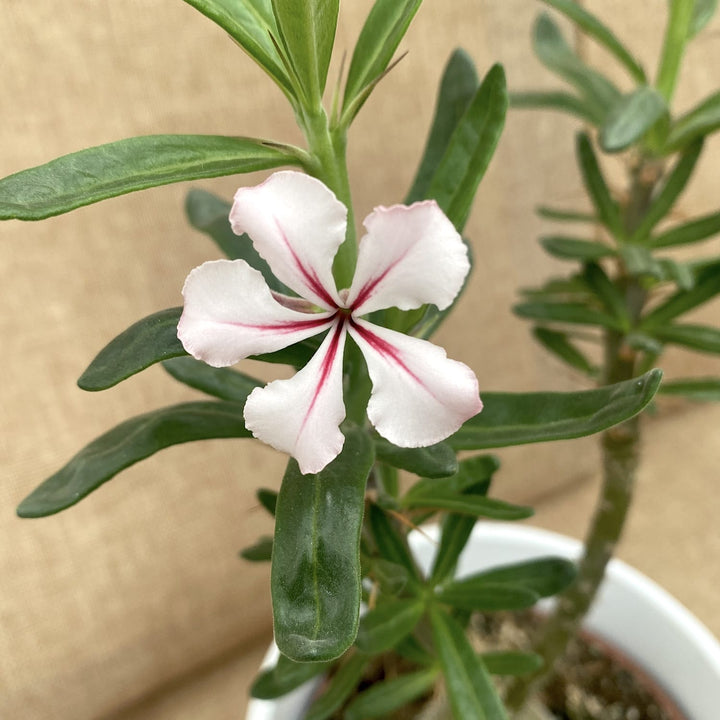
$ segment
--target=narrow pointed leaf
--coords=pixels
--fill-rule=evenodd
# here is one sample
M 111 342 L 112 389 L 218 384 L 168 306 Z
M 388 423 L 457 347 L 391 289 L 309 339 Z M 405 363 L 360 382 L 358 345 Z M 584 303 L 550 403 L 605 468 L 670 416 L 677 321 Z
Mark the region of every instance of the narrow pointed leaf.
M 466 515 L 507 521 L 525 519 L 534 515 L 531 507 L 515 505 L 491 498 L 456 494 L 450 494 L 439 491 L 435 493 L 425 493 L 420 497 L 403 498 L 401 502 L 402 506 L 408 509 L 427 508 L 448 511 Z
M 620 325 L 624 330 L 629 330 L 630 321 L 623 294 L 610 279 L 601 266 L 594 262 L 587 262 L 583 273 L 583 277 L 588 287 L 592 290 L 608 312 Z
M 292 96 L 292 88 L 276 48 L 270 36 L 278 36 L 277 26 L 272 12 L 270 0 L 184 0 L 227 32 L 273 79 L 287 95 Z
M 348 108 L 357 97 L 387 69 L 399 44 L 421 4 L 422 0 L 376 0 L 365 22 L 353 52 L 344 93 L 343 107 Z M 357 105 L 355 112 L 361 107 Z
M 262 671 L 253 683 L 250 689 L 251 696 L 258 699 L 271 700 L 286 694 L 311 679 L 327 671 L 333 663 L 329 662 L 299 663 L 295 662 L 283 655 L 279 655 L 277 664 L 272 668 Z
M 82 150 L 56 159 L 44 165 L 25 170 L 0 180 L 0 219 L 40 220 L 109 198 L 152 187 L 184 181 L 250 172 L 300 163 L 296 157 L 274 145 L 265 145 L 261 141 L 249 138 L 193 135 L 153 135 L 132 138 Z
M 695 0 L 690 29 L 690 37 L 692 38 L 704 28 L 712 18 L 717 10 L 718 0 Z
M 330 660 L 340 656 L 353 642 L 357 633 L 360 605 L 360 569 L 359 544 L 363 513 L 365 485 L 374 459 L 371 441 L 363 429 L 354 429 L 347 432 L 342 453 L 322 471 L 314 475 L 302 475 L 294 459 L 289 462 L 278 497 L 271 579 L 275 637 L 280 651 L 292 659 L 303 662 Z
M 708 326 L 684 324 L 671 324 L 652 328 L 652 335 L 656 338 L 665 343 L 675 344 L 699 351 L 716 354 L 720 352 L 720 329 Z
M 418 598 L 386 601 L 366 613 L 361 620 L 356 641 L 357 647 L 363 652 L 374 655 L 387 651 L 393 647 L 412 632 L 422 616 L 424 611 L 423 602 Z
M 608 116 L 600 131 L 599 140 L 601 146 L 608 154 L 622 151 L 639 141 L 656 122 L 668 112 L 664 98 L 652 87 L 643 85 L 624 97 L 616 105 Z
M 471 646 L 461 626 L 446 613 L 433 607 L 430 614 L 434 643 L 444 677 L 454 716 L 466 720 L 507 720 L 506 713 L 488 672 L 483 663 Z
M 562 259 L 584 261 L 600 260 L 601 258 L 615 255 L 615 250 L 601 242 L 586 240 L 563 236 L 549 236 L 540 238 L 540 242 L 546 251 L 553 256 Z
M 456 49 L 451 56 L 445 68 L 441 81 L 432 124 L 420 164 L 412 186 L 404 202 L 409 205 L 416 201 L 426 199 L 434 175 L 447 149 L 454 132 L 477 90 L 479 81 L 473 60 L 461 49 Z M 389 3 L 394 6 L 394 0 Z
M 693 109 L 681 117 L 671 126 L 665 149 L 669 152 L 680 149 L 684 149 L 687 145 L 697 139 L 715 132 L 720 126 L 720 90 L 709 97 Z
M 647 80 L 643 69 L 607 26 L 602 23 L 598 18 L 590 13 L 580 4 L 575 0 L 542 0 L 547 4 L 563 14 L 578 25 L 585 33 L 607 49 L 625 67 L 636 82 L 643 83 Z
M 369 720 L 373 718 L 382 718 L 430 692 L 434 685 L 439 672 L 435 667 L 411 673 L 404 674 L 394 679 L 375 683 L 367 690 L 360 693 L 347 708 L 344 714 L 344 720 Z
M 675 282 L 679 289 L 689 291 L 695 286 L 695 278 L 691 269 L 686 263 L 678 262 L 669 258 L 659 258 L 658 261 L 662 270 L 663 278 Z
M 508 584 L 521 587 L 536 593 L 540 597 L 549 597 L 560 592 L 570 585 L 576 577 L 576 568 L 574 563 L 566 559 L 555 557 L 545 557 L 506 565 L 489 570 L 457 582 L 480 585 L 485 582 L 495 584 Z
M 241 551 L 240 556 L 244 559 L 250 562 L 270 562 L 272 554 L 273 539 L 270 537 L 262 536 L 257 542 Z
M 597 223 L 597 217 L 591 213 L 587 213 L 570 210 L 560 209 L 547 206 L 537 206 L 536 211 L 540 217 L 550 220 L 566 222 Z
M 242 373 L 226 368 L 215 368 L 193 358 L 189 357 L 179 357 L 163 362 L 163 367 L 173 378 L 192 388 L 221 399 L 244 404 L 252 390 L 264 384 L 260 381 Z
M 396 467 L 424 477 L 435 478 L 447 477 L 454 474 L 458 468 L 458 462 L 454 451 L 446 443 L 439 443 L 431 446 L 419 448 L 400 448 L 379 437 L 374 439 L 376 456 L 382 461 Z
M 622 323 L 616 318 L 605 312 L 580 303 L 564 302 L 533 302 L 519 303 L 513 307 L 513 312 L 520 317 L 542 322 L 552 322 L 568 324 L 577 324 L 606 327 L 611 329 L 622 330 Z
M 616 238 L 621 238 L 624 234 L 618 205 L 611 195 L 602 173 L 590 139 L 585 133 L 578 134 L 576 150 L 584 184 L 597 212 L 598 218 Z
M 660 262 L 654 255 L 647 246 L 632 242 L 622 244 L 619 250 L 619 254 L 622 260 L 624 267 L 628 274 L 639 277 L 645 275 L 660 280 L 664 278 L 662 267 Z
M 189 402 L 152 411 L 128 420 L 102 435 L 85 447 L 62 468 L 43 483 L 20 503 L 17 512 L 22 517 L 41 517 L 53 514 L 72 506 L 122 470 L 165 448 L 186 442 L 217 438 L 246 438 L 252 436 L 245 428 L 241 405 L 227 402 Z
M 660 370 L 653 370 L 635 379 L 600 388 L 578 392 L 504 393 L 483 392 L 484 410 L 466 423 L 446 441 L 457 450 L 483 449 L 581 437 L 602 431 L 635 415 L 648 405 L 657 391 L 663 374 Z
M 720 401 L 720 378 L 692 378 L 692 379 L 668 381 L 662 383 L 658 392 L 667 395 L 681 396 L 691 400 L 700 401 Z
M 641 327 L 646 330 L 664 326 L 670 321 L 705 303 L 720 294 L 720 264 L 715 272 L 705 274 L 702 278 L 698 280 L 693 288 L 689 290 L 680 290 L 671 296 L 642 319 Z
M 534 26 L 533 39 L 533 48 L 537 57 L 547 68 L 561 77 L 576 88 L 587 100 L 591 107 L 594 115 L 604 118 L 606 114 L 621 98 L 619 90 L 605 77 L 588 66 L 575 54 L 566 41 L 557 25 L 547 14 L 543 13 L 538 18 Z
M 414 560 L 409 550 L 404 536 L 399 533 L 384 511 L 375 504 L 371 504 L 368 513 L 369 526 L 378 549 L 382 558 L 405 568 L 408 572 L 408 580 L 411 585 L 417 585 L 420 577 Z
M 690 178 L 698 160 L 703 146 L 702 140 L 698 140 L 691 145 L 682 153 L 658 194 L 653 199 L 650 207 L 643 221 L 633 235 L 632 242 L 643 242 L 648 238 L 653 229 L 672 209 L 678 198 L 685 188 Z
M 528 91 L 511 93 L 509 97 L 510 107 L 514 109 L 552 110 L 567 113 L 593 125 L 599 125 L 603 122 L 605 115 L 598 111 L 597 107 L 583 98 L 578 97 L 570 93 L 559 91 Z
M 538 594 L 522 587 L 507 584 L 486 582 L 474 583 L 470 580 L 461 580 L 443 586 L 436 592 L 436 596 L 439 601 L 458 609 L 476 611 L 491 612 L 526 609 L 531 607 L 541 598 Z
M 135 323 L 115 338 L 99 352 L 78 380 L 79 387 L 88 391 L 97 391 L 109 388 L 155 363 L 187 354 L 177 336 L 177 326 L 182 310 L 181 306 L 157 312 Z
M 693 243 L 713 237 L 720 232 L 720 212 L 703 216 L 694 220 L 672 228 L 651 238 L 648 244 L 652 247 L 669 247 Z
M 261 505 L 274 517 L 276 508 L 278 492 L 265 488 L 259 488 L 256 492 L 257 498 Z
M 457 471 L 452 475 L 444 478 L 434 479 L 425 478 L 413 484 L 404 496 L 404 500 L 413 500 L 441 492 L 447 494 L 460 494 L 481 483 L 488 482 L 500 466 L 500 461 L 493 455 L 482 455 L 464 459 L 459 462 Z M 472 494 L 484 494 L 473 490 Z
M 482 660 L 489 673 L 494 675 L 511 676 L 520 676 L 529 674 L 537 671 L 542 668 L 544 663 L 542 657 L 534 653 L 521 652 L 517 651 L 494 651 L 481 654 Z
M 272 6 L 281 38 L 288 54 L 288 58 L 306 93 L 308 99 L 314 104 L 320 102 L 325 86 L 336 30 L 339 5 L 339 0 L 305 0 L 301 2 L 294 0 L 272 0 Z
M 508 102 L 504 71 L 501 66 L 495 64 L 487 74 L 453 133 L 428 189 L 427 197 L 435 199 L 460 233 L 464 227 L 478 187 L 493 155 L 503 129 Z
M 193 227 L 209 236 L 229 259 L 243 259 L 252 267 L 260 271 L 271 290 L 290 295 L 294 294 L 275 277 L 265 260 L 256 252 L 250 239 L 246 234 L 239 236 L 234 233 L 229 221 L 230 203 L 204 190 L 193 188 L 189 192 L 186 198 L 185 207 L 187 217 Z
M 333 675 L 323 693 L 312 704 L 304 716 L 302 720 L 328 720 L 357 689 L 369 661 L 368 657 L 360 653 L 355 653 L 347 661 L 342 664 L 337 672 Z
M 598 367 L 590 362 L 586 357 L 569 339 L 567 334 L 542 327 L 534 327 L 533 334 L 536 340 L 542 344 L 544 348 L 572 367 L 591 377 L 598 375 Z

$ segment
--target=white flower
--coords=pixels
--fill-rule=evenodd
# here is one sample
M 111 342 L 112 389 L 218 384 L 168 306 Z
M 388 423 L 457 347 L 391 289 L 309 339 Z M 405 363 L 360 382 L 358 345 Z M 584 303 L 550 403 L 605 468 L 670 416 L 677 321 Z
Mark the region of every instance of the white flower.
M 229 366 L 248 356 L 273 352 L 327 330 L 326 338 L 308 364 L 289 379 L 274 381 L 251 392 L 244 409 L 245 424 L 255 437 L 296 458 L 303 473 L 317 473 L 339 454 L 345 441 L 339 427 L 345 416 L 343 397 L 343 350 L 348 332 L 363 352 L 373 387 L 366 414 L 378 433 L 399 447 L 424 447 L 443 440 L 482 409 L 476 376 L 465 364 L 448 359 L 443 349 L 428 342 L 362 320 L 361 315 L 393 306 L 406 311 L 432 302 L 441 310 L 452 304 L 469 270 L 467 251 L 456 230 L 434 201 L 377 208 L 363 222 L 368 233 L 360 240 L 355 275 L 350 289 L 338 292 L 332 274 L 333 258 L 346 235 L 347 210 L 321 181 L 298 172 L 277 172 L 259 186 L 238 189 L 230 215 L 231 226 L 238 235 L 246 232 L 277 278 L 308 302 L 271 292 L 260 273 L 242 260 L 209 261 L 191 271 L 183 288 L 185 303 L 177 334 L 189 354 L 215 367 Z

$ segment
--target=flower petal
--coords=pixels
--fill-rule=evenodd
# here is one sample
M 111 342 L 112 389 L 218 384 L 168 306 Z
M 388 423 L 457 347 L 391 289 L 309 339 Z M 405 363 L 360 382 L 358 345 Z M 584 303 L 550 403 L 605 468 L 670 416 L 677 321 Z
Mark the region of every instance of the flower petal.
M 407 206 L 378 207 L 363 221 L 368 233 L 360 240 L 356 272 L 346 303 L 360 316 L 375 310 L 393 307 L 408 311 L 430 302 L 442 310 L 448 307 L 456 297 L 470 269 L 467 250 L 460 236 L 435 201 L 426 201 Z
M 332 273 L 333 260 L 338 248 L 345 238 L 347 219 L 347 209 L 322 182 L 308 175 L 291 171 L 281 171 L 273 174 L 259 186 L 239 188 L 229 216 L 233 231 L 238 234 L 248 233 L 257 252 L 266 260 L 276 277 L 303 297 L 327 309 L 338 306 L 339 299 Z
M 345 417 L 342 380 L 343 353 L 346 334 L 345 323 L 337 321 L 310 362 L 290 379 L 273 381 L 263 388 L 254 389 L 246 403 L 244 411 L 246 426 L 255 437 L 281 451 L 288 453 L 296 459 L 303 474 L 319 472 L 340 453 L 345 439 L 338 427 Z
M 333 312 L 311 313 L 298 312 L 282 305 L 274 299 L 260 272 L 252 268 L 243 260 L 218 260 L 204 263 L 191 271 L 183 286 L 184 309 L 178 325 L 178 337 L 188 353 L 214 367 L 229 366 L 248 356 L 275 351 L 322 332 L 332 324 Z
M 471 369 L 462 363 L 448 359 L 443 349 L 429 342 L 374 325 L 362 320 L 353 319 L 348 330 L 365 357 L 373 387 L 367 411 L 369 419 L 380 435 L 399 447 L 422 447 L 441 441 L 457 430 L 466 420 L 480 412 L 482 405 L 478 393 L 477 379 Z

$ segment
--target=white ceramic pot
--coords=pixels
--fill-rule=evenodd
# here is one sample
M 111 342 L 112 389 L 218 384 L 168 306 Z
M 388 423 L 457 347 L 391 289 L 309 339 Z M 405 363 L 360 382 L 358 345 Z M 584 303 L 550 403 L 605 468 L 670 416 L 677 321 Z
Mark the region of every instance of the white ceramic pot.
M 638 663 L 663 688 L 690 720 L 718 720 L 720 716 L 720 644 L 712 635 L 687 609 L 650 579 L 619 560 L 613 560 L 609 565 L 606 579 L 598 599 L 586 622 L 586 627 Z M 545 530 L 514 524 L 481 522 L 476 525 L 458 566 L 458 577 L 499 565 L 550 555 L 576 559 L 581 551 L 580 542 Z M 300 720 L 309 704 L 315 686 L 312 682 L 274 702 L 250 700 L 245 720 Z M 410 535 L 411 546 L 421 566 L 428 569 L 436 546 L 420 533 Z M 265 659 L 264 666 L 272 666 L 277 658 L 277 650 L 273 644 Z M 426 530 L 431 537 L 437 537 L 437 527 Z

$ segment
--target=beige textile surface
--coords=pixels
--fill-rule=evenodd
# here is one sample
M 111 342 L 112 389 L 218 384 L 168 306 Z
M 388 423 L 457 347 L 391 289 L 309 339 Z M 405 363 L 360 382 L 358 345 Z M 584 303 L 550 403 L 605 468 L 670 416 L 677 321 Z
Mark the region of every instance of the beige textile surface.
M 187 227 L 181 213 L 186 184 L 126 196 L 40 223 L 0 225 L 1 352 L 0 424 L 0 717 L 21 720 L 239 718 L 248 672 L 242 649 L 267 636 L 269 624 L 267 572 L 237 561 L 235 552 L 271 527 L 253 496 L 257 485 L 278 485 L 285 459 L 256 443 L 219 441 L 171 449 L 127 471 L 74 508 L 48 520 L 20 521 L 13 509 L 28 492 L 98 433 L 139 412 L 196 396 L 153 368 L 105 393 L 83 394 L 73 383 L 100 346 L 137 319 L 180 302 L 179 290 L 189 269 L 218 254 L 210 242 Z M 252 135 L 301 143 L 283 96 L 221 32 L 180 0 L 75 0 L 71 3 L 0 1 L 1 93 L 0 176 L 80 148 L 134 135 L 162 132 Z M 495 160 L 485 179 L 467 232 L 474 244 L 477 266 L 472 286 L 438 337 L 450 354 L 475 368 L 482 388 L 500 390 L 570 389 L 583 385 L 531 344 L 527 326 L 508 311 L 518 286 L 534 284 L 559 267 L 540 252 L 535 237 L 548 230 L 531 213 L 537 203 L 571 204 L 583 197 L 572 156 L 573 122 L 550 114 L 516 112 L 510 117 Z M 457 44 L 467 48 L 483 73 L 495 60 L 505 63 L 511 88 L 553 82 L 531 57 L 528 37 L 537 6 L 526 0 L 427 0 L 401 48 L 411 50 L 365 106 L 350 136 L 350 165 L 357 217 L 362 218 L 375 205 L 400 201 L 414 171 L 432 112 L 435 88 L 446 58 Z M 716 489 L 711 477 L 717 465 L 718 410 L 670 404 L 650 426 L 658 434 L 646 447 L 660 450 L 644 470 L 642 493 L 623 553 L 666 585 L 718 632 L 720 624 L 713 602 L 720 584 Z M 495 490 L 497 497 L 539 503 L 539 523 L 581 534 L 592 492 L 593 444 L 592 440 L 509 450 Z M 653 67 L 666 3 L 649 15 L 644 3 L 596 0 L 591 3 Z M 692 50 L 677 101 L 685 108 L 715 89 L 720 58 L 717 20 Z M 719 145 L 714 139 L 679 210 L 684 214 L 717 209 Z M 343 3 L 337 48 L 351 49 L 370 0 Z M 717 358 L 672 353 L 665 364 L 669 375 L 717 373 Z M 152 700 L 135 714 L 126 708 L 165 687 L 172 689 L 204 665 L 213 668 L 173 700 Z M 253 176 L 198 183 L 228 197 L 238 185 L 257 181 Z M 698 312 L 697 319 L 717 322 L 717 303 Z

